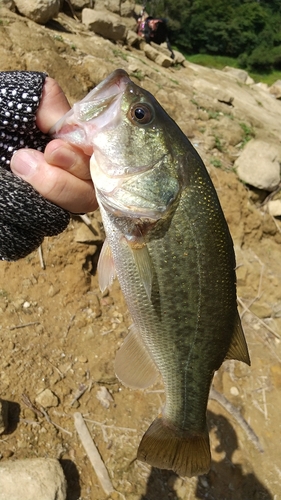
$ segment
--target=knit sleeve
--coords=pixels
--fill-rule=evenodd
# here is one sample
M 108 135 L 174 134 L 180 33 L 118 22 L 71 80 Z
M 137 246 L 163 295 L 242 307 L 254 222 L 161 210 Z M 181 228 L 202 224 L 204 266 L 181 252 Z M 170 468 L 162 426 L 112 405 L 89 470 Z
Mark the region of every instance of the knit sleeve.
M 15 260 L 24 257 L 37 248 L 42 242 L 45 236 L 51 236 L 61 233 L 66 227 L 70 218 L 69 213 L 44 198 L 28 183 L 14 175 L 10 169 L 10 161 L 13 154 L 16 150 L 24 147 L 36 149 L 43 151 L 50 138 L 42 133 L 36 126 L 35 117 L 41 96 L 46 74 L 38 72 L 13 71 L 9 72 L 0 72 L 0 260 Z

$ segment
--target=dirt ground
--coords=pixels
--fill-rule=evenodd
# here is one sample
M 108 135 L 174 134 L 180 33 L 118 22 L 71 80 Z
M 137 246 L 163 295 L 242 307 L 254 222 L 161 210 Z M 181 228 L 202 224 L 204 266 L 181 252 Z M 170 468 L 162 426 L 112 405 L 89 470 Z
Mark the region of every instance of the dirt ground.
M 91 466 L 75 430 L 73 415 L 78 411 L 82 413 L 108 471 L 116 492 L 110 498 L 132 500 L 188 500 L 199 499 L 222 500 L 281 500 L 281 396 L 281 265 L 280 261 L 281 223 L 254 206 L 255 195 L 240 183 L 233 172 L 212 166 L 210 160 L 213 154 L 229 165 L 229 152 L 208 151 L 202 143 L 202 154 L 211 174 L 232 232 L 236 249 L 239 307 L 252 361 L 251 368 L 233 360 L 225 362 L 214 378 L 214 387 L 239 411 L 258 437 L 259 445 L 248 437 L 240 422 L 217 401 L 209 400 L 208 417 L 213 462 L 209 474 L 192 479 L 180 478 L 170 471 L 161 471 L 134 460 L 141 437 L 164 403 L 161 380 L 149 390 L 135 391 L 124 388 L 115 377 L 113 365 L 115 354 L 127 333 L 131 321 L 117 281 L 109 293 L 102 295 L 99 290 L 96 268 L 103 237 L 88 236 L 85 243 L 80 243 L 84 223 L 78 218 L 73 218 L 67 230 L 57 237 L 45 239 L 42 247 L 45 269 L 41 267 L 38 251 L 15 263 L 0 262 L 1 353 L 0 364 L 0 397 L 9 402 L 9 430 L 0 437 L 0 460 L 9 460 L 30 457 L 54 457 L 60 459 L 68 482 L 68 500 L 102 500 L 106 497 Z M 45 29 L 11 16 L 1 32 L 0 42 L 10 55 L 0 69 L 31 69 L 31 52 L 36 65 L 50 64 L 50 55 L 44 59 L 44 48 L 39 49 L 36 60 L 34 46 L 26 48 L 21 61 L 19 47 L 29 43 L 24 33 L 43 37 Z M 92 83 L 85 67 L 81 66 L 71 98 L 77 99 L 78 87 L 85 93 Z M 193 141 L 202 140 L 202 115 L 193 119 L 195 129 Z M 68 49 L 52 34 L 53 51 L 66 57 Z M 22 23 L 20 40 L 16 44 L 15 23 Z M 96 228 L 101 222 L 98 213 L 89 214 Z M 108 66 L 120 63 L 120 54 L 117 62 L 107 62 Z M 153 85 L 144 79 L 142 86 Z M 65 72 L 65 86 L 70 93 Z M 48 69 L 53 77 L 57 71 Z

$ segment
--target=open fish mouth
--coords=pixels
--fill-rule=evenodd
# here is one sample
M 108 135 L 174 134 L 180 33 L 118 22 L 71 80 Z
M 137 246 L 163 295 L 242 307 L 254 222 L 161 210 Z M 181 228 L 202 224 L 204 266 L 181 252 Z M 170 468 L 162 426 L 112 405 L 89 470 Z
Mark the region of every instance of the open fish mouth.
M 125 90 L 127 85 L 131 82 L 126 72 L 121 69 L 117 69 L 104 80 L 97 85 L 84 99 L 74 104 L 72 109 L 67 113 L 50 129 L 49 133 L 54 137 L 58 137 L 81 147 L 87 153 L 92 153 L 86 148 L 82 146 L 85 144 L 91 144 L 91 140 L 94 134 L 109 123 L 114 121 L 117 117 L 119 109 L 118 103 Z M 89 121 L 92 124 L 89 126 Z

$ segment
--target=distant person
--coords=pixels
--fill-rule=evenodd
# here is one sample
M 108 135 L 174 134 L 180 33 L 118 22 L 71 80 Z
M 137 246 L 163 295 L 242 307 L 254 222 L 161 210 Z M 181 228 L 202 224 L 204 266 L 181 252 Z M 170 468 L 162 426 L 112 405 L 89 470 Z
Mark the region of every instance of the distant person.
M 171 52 L 171 58 L 174 59 L 174 55 L 168 36 L 168 30 L 167 25 L 165 19 L 161 18 L 156 18 L 149 16 L 145 10 L 142 10 L 139 17 L 137 21 L 137 34 L 141 37 L 145 39 L 146 43 L 151 44 L 149 43 L 153 42 L 159 45 L 166 42 L 168 50 Z

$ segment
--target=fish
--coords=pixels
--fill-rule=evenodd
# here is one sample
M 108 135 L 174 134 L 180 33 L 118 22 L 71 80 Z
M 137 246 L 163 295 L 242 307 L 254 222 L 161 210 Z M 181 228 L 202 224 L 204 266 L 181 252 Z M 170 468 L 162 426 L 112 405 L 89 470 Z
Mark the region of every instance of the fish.
M 206 414 L 209 393 L 214 373 L 226 359 L 236 359 L 250 365 L 250 358 L 237 307 L 235 257 L 231 235 L 216 192 L 202 159 L 176 123 L 166 112 L 152 94 L 134 83 L 123 69 L 117 69 L 74 106 L 51 130 L 51 134 L 79 147 L 91 156 L 90 167 L 106 235 L 98 263 L 99 284 L 102 292 L 110 287 L 117 276 L 132 319 L 132 324 L 122 346 L 116 355 L 115 369 L 118 379 L 127 387 L 142 389 L 151 386 L 161 374 L 165 392 L 165 406 L 143 435 L 137 451 L 137 459 L 158 468 L 172 470 L 179 475 L 188 477 L 208 473 L 211 463 L 211 456 Z

